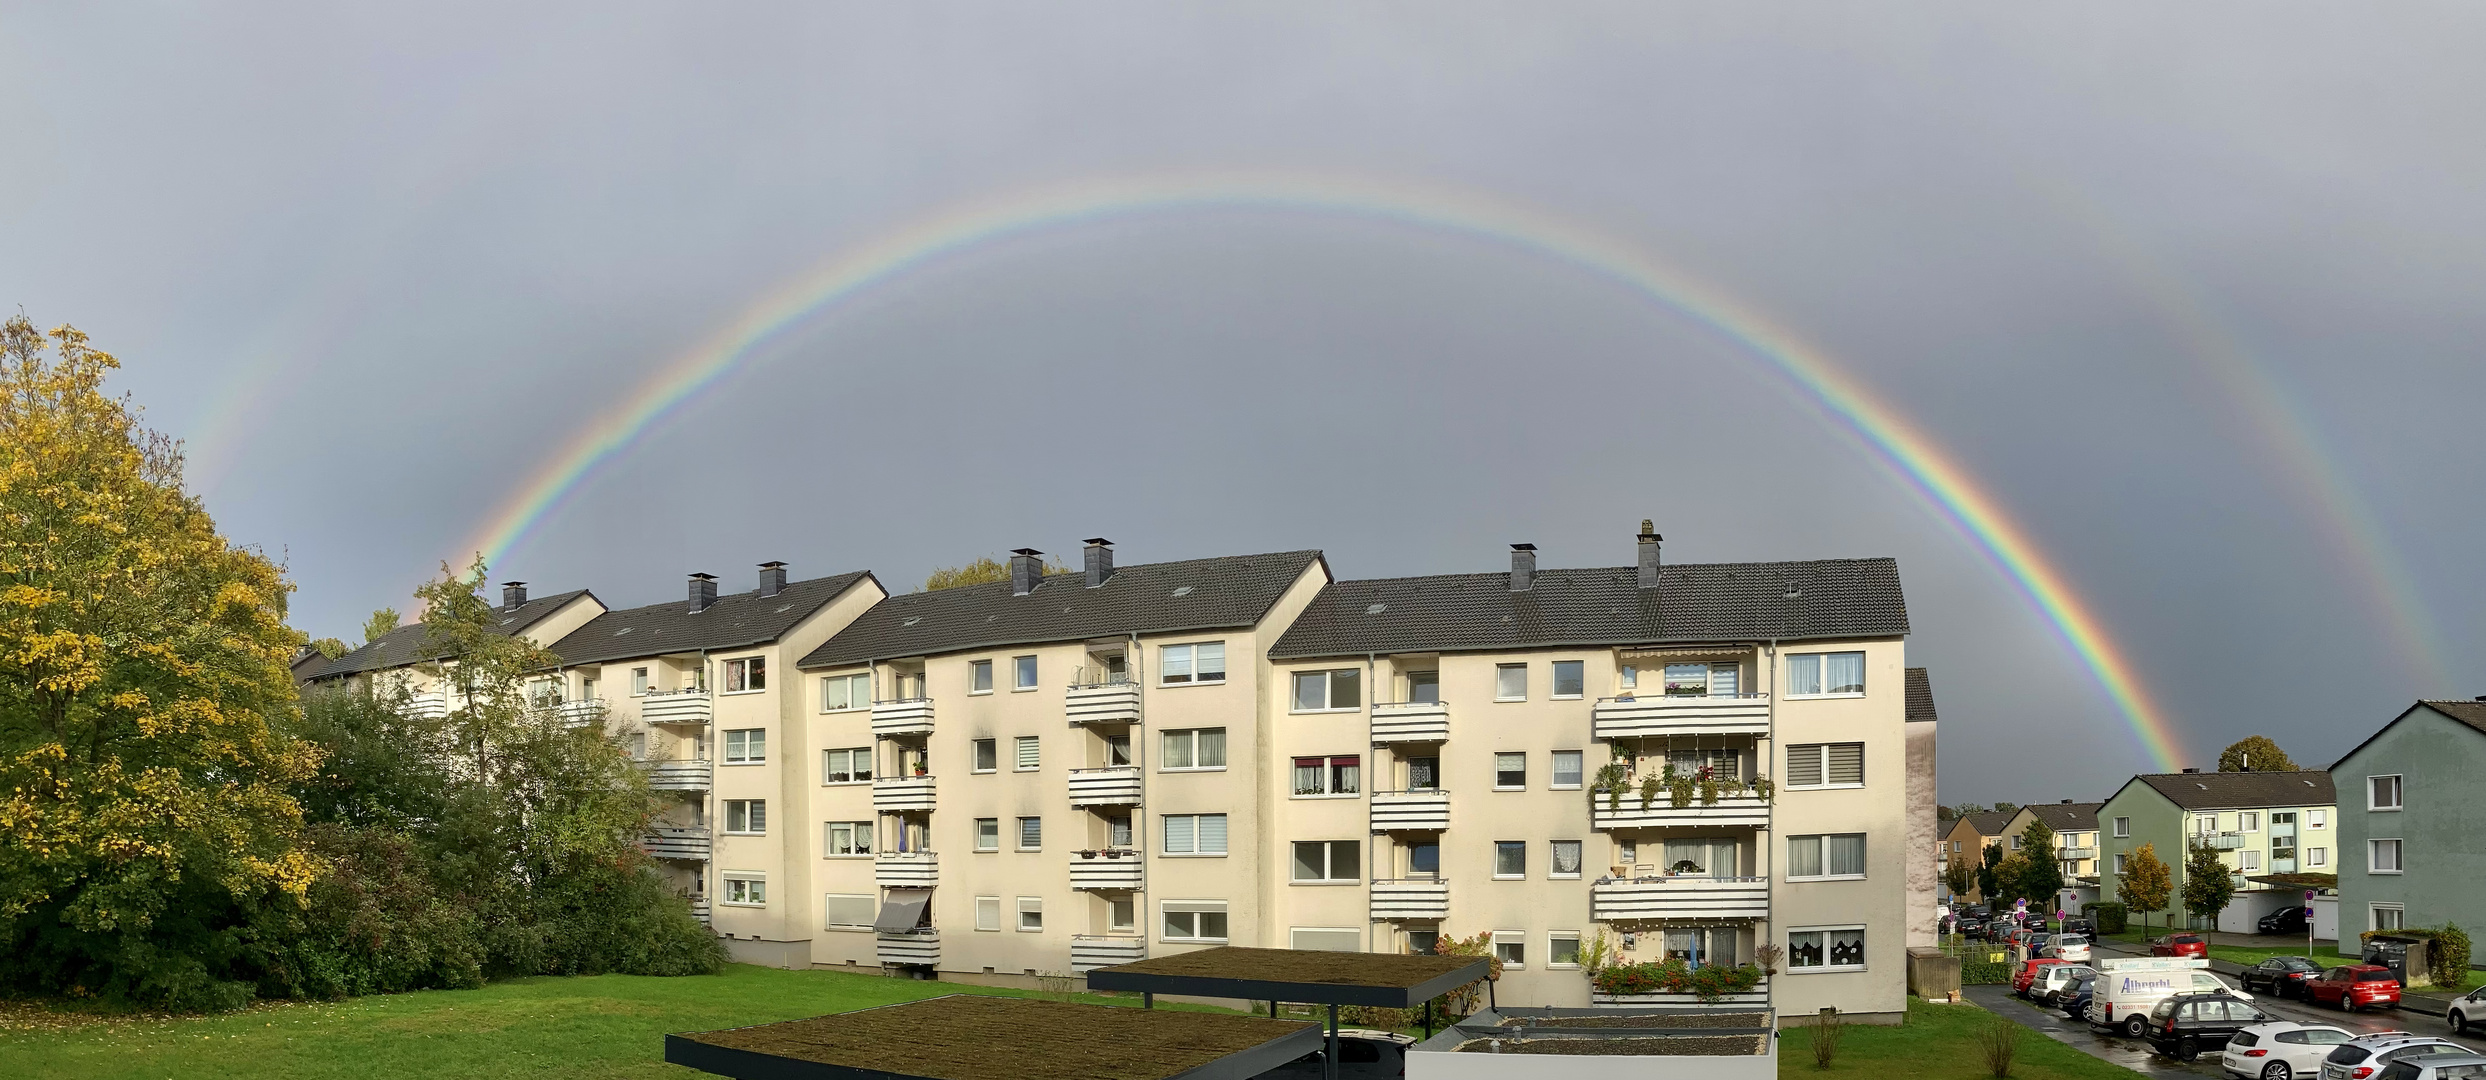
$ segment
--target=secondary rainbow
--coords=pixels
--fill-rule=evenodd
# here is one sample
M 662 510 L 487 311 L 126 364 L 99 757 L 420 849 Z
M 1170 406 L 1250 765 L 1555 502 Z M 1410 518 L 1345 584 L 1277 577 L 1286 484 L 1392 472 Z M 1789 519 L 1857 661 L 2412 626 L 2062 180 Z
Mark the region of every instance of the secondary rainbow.
M 1629 245 L 1534 209 L 1470 192 L 1324 176 L 1219 173 L 1115 178 L 1029 192 L 937 213 L 841 253 L 747 308 L 733 322 L 641 384 L 622 405 L 578 433 L 494 512 L 465 549 L 498 566 L 601 471 L 626 453 L 653 426 L 677 413 L 790 331 L 873 286 L 999 240 L 1106 219 L 1211 209 L 1258 209 L 1355 216 L 1457 234 L 1571 265 L 1614 281 L 1727 339 L 1777 370 L 1801 399 L 1873 452 L 1876 459 L 1975 548 L 2036 608 L 2120 712 L 2141 748 L 2160 769 L 2172 770 L 2185 761 L 2179 737 L 2103 624 L 2023 529 L 1939 446 L 1793 333 Z

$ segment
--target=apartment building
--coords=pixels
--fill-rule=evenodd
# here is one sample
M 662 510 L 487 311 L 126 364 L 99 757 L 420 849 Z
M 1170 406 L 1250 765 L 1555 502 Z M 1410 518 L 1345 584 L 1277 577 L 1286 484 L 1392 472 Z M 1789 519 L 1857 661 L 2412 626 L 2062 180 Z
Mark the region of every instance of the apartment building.
M 408 692 L 410 709 L 434 717 L 444 715 L 456 704 L 439 668 L 440 662 L 450 660 L 428 643 L 428 628 L 420 623 L 405 624 L 332 660 L 320 660 L 315 653 L 295 661 L 296 676 L 307 684 L 367 686 L 380 693 Z M 607 610 L 591 592 L 582 589 L 530 599 L 526 581 L 504 582 L 496 632 L 523 637 L 538 646 L 546 648 Z
M 2097 813 L 2103 803 L 2078 803 L 2066 799 L 2057 803 L 2024 805 L 2003 827 L 2007 852 L 2022 848 L 2022 837 L 2030 824 L 2042 821 L 2054 835 L 2054 858 L 2064 882 L 2063 895 L 2057 897 L 2061 908 L 2078 912 L 2081 902 L 2097 900 Z
M 2329 772 L 2204 772 L 2191 768 L 2178 773 L 2136 775 L 2097 809 L 2102 838 L 2101 896 L 2115 900 L 2128 855 L 2146 842 L 2170 868 L 2173 887 L 2166 910 L 2129 913 L 2136 923 L 2146 914 L 2158 925 L 2182 925 L 2186 919 L 2181 900 L 2190 846 L 2201 845 L 2218 849 L 2238 891 L 2214 927 L 2222 932 L 2253 933 L 2262 915 L 2302 901 L 2300 890 L 2252 880 L 2262 875 L 2335 872 L 2338 848 L 2332 778 Z
M 2472 927 L 2486 924 L 2486 903 L 2477 885 L 2486 879 L 2486 855 L 2476 838 L 2486 834 L 2486 809 L 2477 797 L 2477 777 L 2486 774 L 2486 700 L 2417 702 L 2335 763 L 2330 774 L 2349 787 L 2350 799 L 2340 809 L 2333 870 L 2337 871 L 2342 948 L 2353 954 L 2359 931 L 2438 926 L 2453 922 Z
M 1263 891 L 1269 944 L 1337 943 L 1375 951 L 1427 948 L 1440 935 L 1488 934 L 1505 965 L 1502 1000 L 1586 1006 L 1593 995 L 1578 965 L 1580 942 L 1604 930 L 1620 944 L 1622 961 L 1750 962 L 1765 942 L 1785 951 L 1769 994 L 1786 1016 L 1834 1005 L 1858 1018 L 1902 1015 L 1911 907 L 1933 920 L 1929 850 L 1909 851 L 1911 795 L 1932 835 L 1931 775 L 1912 779 L 1907 716 L 1906 615 L 1895 565 L 1888 559 L 1663 566 L 1657 535 L 1643 527 L 1635 566 L 1538 570 L 1532 546 L 1515 544 L 1509 572 L 1337 582 L 1322 590 L 1269 653 L 1284 695 L 1273 699 L 1264 727 L 1289 786 L 1271 798 Z M 1355 762 L 1355 786 L 1342 791 L 1340 761 Z
M 2017 811 L 1989 811 L 1961 816 L 1952 820 L 1942 835 L 1937 859 L 1944 873 L 1954 863 L 1963 863 L 1968 868 L 1970 888 L 1963 898 L 1971 902 L 1981 902 L 1985 899 L 1976 883 L 1976 870 L 1983 865 L 1984 851 L 1988 845 L 2000 842 Z
M 711 574 L 690 574 L 685 600 L 602 612 L 551 644 L 561 666 L 544 677 L 543 692 L 581 723 L 600 722 L 650 769 L 651 786 L 671 797 L 642 844 L 740 960 L 790 968 L 810 963 L 815 866 L 800 818 L 786 815 L 808 810 L 814 778 L 808 766 L 814 745 L 806 692 L 794 674 L 795 662 L 887 596 L 875 577 L 863 571 L 789 582 L 786 563 L 763 563 L 750 591 L 721 595 Z
M 885 966 L 954 978 L 1010 980 L 1138 960 L 1155 951 L 1226 943 L 1360 949 L 1363 941 L 1289 935 L 1275 923 L 1263 881 L 1284 856 L 1273 825 L 1285 776 L 1267 718 L 1283 708 L 1265 652 L 1331 578 L 1320 552 L 1302 551 L 1117 566 L 1108 540 L 1088 540 L 1081 572 L 1046 575 L 1036 550 L 1014 551 L 1007 581 L 889 597 L 802 657 L 812 776 L 803 782 L 805 815 L 780 826 L 801 840 L 813 871 L 810 964 L 875 969 Z M 1337 784 L 1361 798 L 1352 754 L 1330 764 Z M 1359 860 L 1342 852 L 1342 871 L 1361 879 Z

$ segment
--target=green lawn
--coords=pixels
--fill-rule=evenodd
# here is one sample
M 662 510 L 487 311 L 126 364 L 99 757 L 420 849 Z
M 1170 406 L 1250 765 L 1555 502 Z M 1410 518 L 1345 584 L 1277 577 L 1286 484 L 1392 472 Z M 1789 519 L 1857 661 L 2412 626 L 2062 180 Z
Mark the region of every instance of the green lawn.
M 1815 1067 L 1810 1028 L 1787 1028 L 1781 1042 L 1779 1073 L 1786 1080 L 1847 1075 L 1875 1078 L 1904 1077 L 1919 1080 L 1990 1080 L 1975 1034 L 1981 1025 L 1993 1022 L 1989 1013 L 1973 1004 L 1936 1005 L 1910 997 L 1908 1024 L 1894 1027 L 1847 1026 L 1842 1035 L 1836 1060 L 1828 1071 Z M 2010 1075 L 2016 1080 L 2134 1080 L 2142 1074 L 2090 1056 L 2033 1030 L 2022 1029 L 2017 1056 Z

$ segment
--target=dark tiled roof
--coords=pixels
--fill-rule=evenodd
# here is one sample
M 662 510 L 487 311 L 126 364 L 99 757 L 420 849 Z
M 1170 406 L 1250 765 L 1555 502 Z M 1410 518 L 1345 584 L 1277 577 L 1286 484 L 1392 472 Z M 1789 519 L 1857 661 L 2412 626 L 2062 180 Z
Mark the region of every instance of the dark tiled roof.
M 1908 632 L 1908 622 L 1894 559 L 1876 558 L 1798 562 L 1676 565 L 1663 568 L 1657 590 L 1641 590 L 1634 567 L 1539 570 L 1528 592 L 1511 592 L 1507 573 L 1338 581 L 1325 588 L 1269 652 L 1273 658 L 1674 642 L 1728 642 L 1898 636 Z
M 364 672 L 396 668 L 437 657 L 426 655 L 423 648 L 427 631 L 422 623 L 404 625 L 330 662 L 311 678 L 328 679 Z M 531 599 L 513 612 L 504 613 L 496 631 L 503 634 L 518 633 L 551 614 L 570 601 L 589 593 L 583 589 Z
M 2026 808 L 2052 831 L 2059 833 L 2069 831 L 2092 832 L 2097 826 L 2097 813 L 2104 803 L 2052 803 L 2032 805 Z
M 1085 588 L 1083 573 L 1049 575 L 1027 596 L 1013 596 L 1009 581 L 890 596 L 799 662 L 801 668 L 816 668 L 898 657 L 927 656 L 979 648 L 1113 636 L 1241 627 L 1255 625 L 1307 569 L 1323 561 L 1320 551 L 1304 550 L 1118 567 L 1098 588 Z
M 1922 667 L 1905 668 L 1905 720 L 1909 722 L 1935 721 L 1937 717 L 1927 669 Z
M 2016 813 L 2016 811 L 2000 812 L 1991 811 L 1967 815 L 1964 820 L 1974 832 L 1983 837 L 1991 838 L 2001 835 L 2002 830 Z
M 2331 775 L 2326 771 L 2293 772 L 2214 772 L 2163 774 L 2143 774 L 2135 777 L 2186 810 L 2198 810 L 2329 805 L 2336 801 Z
M 2464 700 L 2428 700 L 2420 703 L 2481 732 L 2486 734 L 2486 701 Z
M 313 648 L 305 645 L 290 665 L 290 671 L 297 686 L 307 683 L 320 675 L 332 662 L 330 658 L 326 657 Z
M 692 614 L 686 597 L 671 602 L 606 612 L 554 643 L 550 649 L 566 664 L 584 664 L 671 654 L 747 647 L 774 641 L 825 605 L 872 576 L 867 570 L 789 583 L 775 596 L 761 597 L 757 590 L 721 595 L 705 610 Z

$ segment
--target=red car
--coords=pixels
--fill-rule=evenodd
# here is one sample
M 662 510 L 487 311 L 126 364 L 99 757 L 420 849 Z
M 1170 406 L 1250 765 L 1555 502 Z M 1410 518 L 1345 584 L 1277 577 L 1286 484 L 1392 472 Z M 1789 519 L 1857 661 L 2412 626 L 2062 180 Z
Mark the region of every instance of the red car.
M 2188 933 L 2169 934 L 2152 941 L 2150 947 L 2151 955 L 2157 957 L 2179 957 L 2207 959 L 2207 940 L 2203 935 Z
M 2345 1011 L 2371 1006 L 2398 1006 L 2401 996 L 2401 987 L 2390 969 L 2377 965 L 2357 964 L 2332 968 L 2304 981 L 2302 986 L 2309 1002 L 2333 1004 Z
M 2034 982 L 2039 969 L 2048 966 L 2057 965 L 2065 962 L 2054 958 L 2034 958 L 2026 961 L 2022 970 L 2015 974 L 2012 983 L 2013 993 L 2026 996 Z

